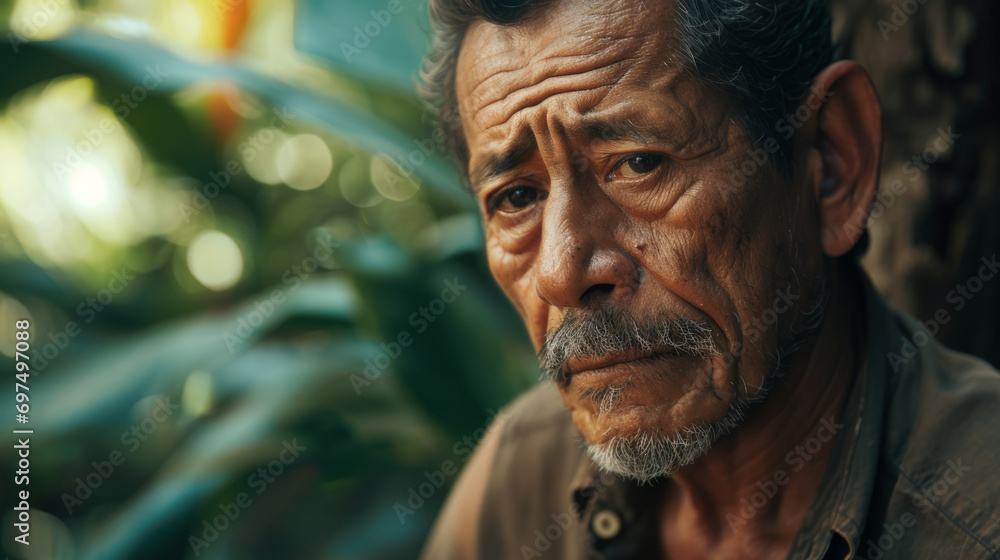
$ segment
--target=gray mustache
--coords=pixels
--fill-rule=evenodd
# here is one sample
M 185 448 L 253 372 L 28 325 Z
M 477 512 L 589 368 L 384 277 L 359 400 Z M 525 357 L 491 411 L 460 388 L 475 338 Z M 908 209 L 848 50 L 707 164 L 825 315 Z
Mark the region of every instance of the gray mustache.
M 704 324 L 685 317 L 669 314 L 660 314 L 639 318 L 622 309 L 605 306 L 595 309 L 571 309 L 559 327 L 549 331 L 538 356 L 544 375 L 559 383 L 565 382 L 565 368 L 567 361 L 573 358 L 597 358 L 603 356 L 638 351 L 651 354 L 668 347 L 677 353 L 709 357 L 718 353 L 709 328 Z

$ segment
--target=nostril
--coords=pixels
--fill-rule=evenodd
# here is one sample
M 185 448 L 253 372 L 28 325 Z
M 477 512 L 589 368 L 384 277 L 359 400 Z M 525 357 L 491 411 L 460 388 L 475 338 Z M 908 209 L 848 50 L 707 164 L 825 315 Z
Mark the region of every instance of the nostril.
M 615 284 L 602 283 L 604 284 L 596 284 L 590 287 L 582 294 L 580 299 L 581 303 L 587 305 L 600 302 L 609 298 L 615 288 Z

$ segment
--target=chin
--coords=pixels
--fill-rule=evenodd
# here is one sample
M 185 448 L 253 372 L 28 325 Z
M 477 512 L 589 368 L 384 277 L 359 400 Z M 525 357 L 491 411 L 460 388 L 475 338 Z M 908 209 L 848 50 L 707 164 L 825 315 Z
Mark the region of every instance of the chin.
M 725 421 L 740 399 L 729 380 L 730 374 L 715 361 L 693 356 L 676 356 L 652 362 L 573 375 L 559 390 L 572 415 L 574 424 L 591 446 L 610 446 L 616 441 L 635 442 L 679 438 Z
M 677 435 L 673 437 L 659 437 L 643 434 L 627 438 L 614 438 L 604 443 L 587 446 L 588 453 L 596 465 L 603 471 L 642 483 L 661 477 L 669 477 L 682 468 L 693 463 L 707 452 L 716 439 L 724 434 L 714 434 L 711 430 L 703 429 Z
M 595 440 L 588 439 L 588 454 L 601 470 L 644 483 L 659 477 L 667 477 L 696 461 L 706 453 L 716 441 L 742 425 L 749 402 L 745 400 L 737 400 L 718 418 L 713 421 L 682 421 L 676 425 L 645 405 L 629 406 L 623 402 L 623 410 L 610 412 L 595 419 L 590 426 L 603 431 Z M 578 416 L 575 412 L 573 416 L 575 423 Z

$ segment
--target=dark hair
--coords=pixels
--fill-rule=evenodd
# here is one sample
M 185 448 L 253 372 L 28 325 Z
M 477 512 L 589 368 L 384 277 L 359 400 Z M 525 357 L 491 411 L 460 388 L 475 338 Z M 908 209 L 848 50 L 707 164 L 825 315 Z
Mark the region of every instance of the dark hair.
M 676 30 L 679 40 L 679 55 L 688 70 L 704 82 L 722 90 L 732 102 L 744 130 L 751 142 L 759 146 L 772 137 L 779 148 L 769 155 L 777 170 L 786 176 L 792 169 L 794 139 L 788 132 L 779 133 L 778 124 L 802 102 L 815 75 L 835 59 L 835 49 L 831 39 L 831 19 L 825 0 L 676 0 Z M 466 30 L 473 21 L 481 20 L 500 25 L 515 25 L 527 20 L 555 0 L 429 0 L 433 37 L 421 74 L 421 93 L 436 108 L 451 152 L 463 162 L 467 160 L 467 150 L 461 130 L 455 90 L 455 76 L 459 50 Z

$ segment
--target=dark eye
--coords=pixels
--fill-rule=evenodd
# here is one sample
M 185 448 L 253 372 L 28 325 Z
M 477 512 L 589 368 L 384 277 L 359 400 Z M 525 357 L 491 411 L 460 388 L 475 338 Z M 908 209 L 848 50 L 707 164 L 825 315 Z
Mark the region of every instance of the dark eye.
M 613 170 L 610 178 L 636 178 L 649 173 L 658 168 L 665 161 L 665 156 L 659 154 L 649 153 L 628 156 Z
M 500 193 L 492 198 L 489 203 L 489 209 L 491 213 L 495 210 L 507 213 L 514 213 L 529 206 L 539 200 L 544 198 L 544 194 L 536 188 L 524 186 L 519 186 L 510 188 Z

